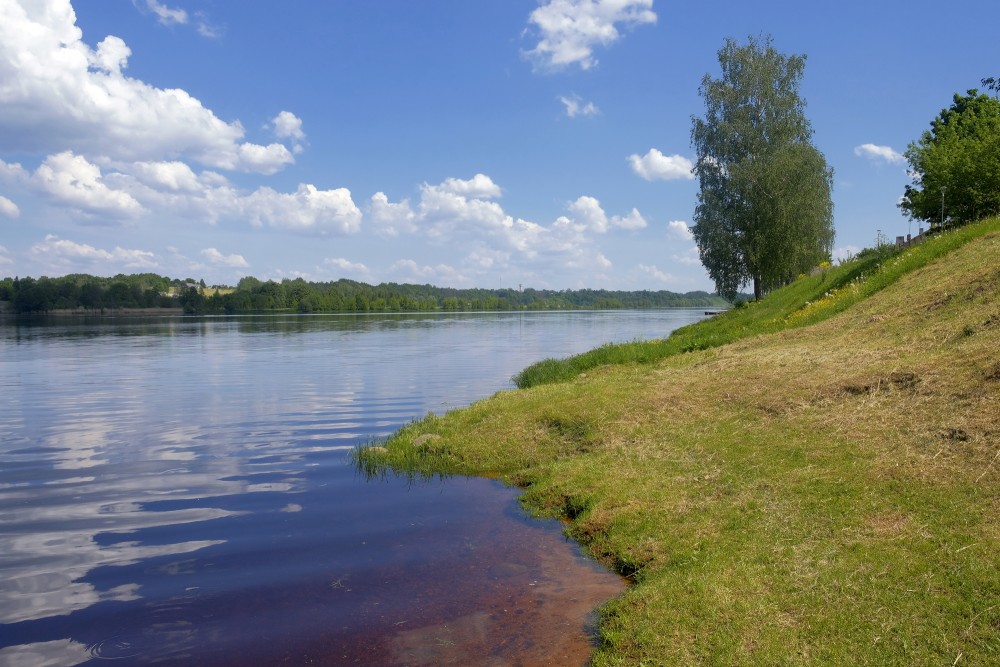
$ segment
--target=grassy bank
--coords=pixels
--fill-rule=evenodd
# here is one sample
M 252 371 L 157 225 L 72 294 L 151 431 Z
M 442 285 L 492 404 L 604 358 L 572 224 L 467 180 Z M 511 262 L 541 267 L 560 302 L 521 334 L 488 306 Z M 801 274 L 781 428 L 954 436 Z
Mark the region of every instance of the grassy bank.
M 988 233 L 996 227 L 996 220 L 978 225 L 971 225 L 930 239 L 926 242 L 903 251 L 888 245 L 863 251 L 853 260 L 803 277 L 760 302 L 743 304 L 723 318 L 717 318 L 677 330 L 668 339 L 607 345 L 566 359 L 546 359 L 526 368 L 513 379 L 520 389 L 542 384 L 566 381 L 592 368 L 610 364 L 637 363 L 652 363 L 676 354 L 717 347 L 746 337 L 814 324 L 840 312 L 892 284 L 902 276 L 939 258 L 972 239 Z
M 568 532 L 599 558 L 633 579 L 636 584 L 602 611 L 603 644 L 595 656 L 594 665 L 772 665 L 777 664 L 1000 665 L 1000 265 L 1000 221 L 994 220 L 942 236 L 901 254 L 845 265 L 798 281 L 761 302 L 680 331 L 665 342 L 646 344 L 668 350 L 615 365 L 580 364 L 564 380 L 504 393 L 441 417 L 430 416 L 358 455 L 359 465 L 375 472 L 386 466 L 419 474 L 454 473 L 495 476 L 525 487 L 524 501 L 534 512 L 569 517 Z

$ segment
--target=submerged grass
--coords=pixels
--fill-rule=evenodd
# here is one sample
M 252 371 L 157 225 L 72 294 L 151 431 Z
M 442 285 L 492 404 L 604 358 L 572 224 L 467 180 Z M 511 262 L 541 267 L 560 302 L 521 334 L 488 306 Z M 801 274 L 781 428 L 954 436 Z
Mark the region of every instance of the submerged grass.
M 651 359 L 641 356 L 573 375 L 571 381 L 499 393 L 467 408 L 415 422 L 387 441 L 359 451 L 355 457 L 372 475 L 388 469 L 428 475 L 453 473 L 494 476 L 526 488 L 521 500 L 536 513 L 568 518 L 567 532 L 597 557 L 636 583 L 601 611 L 602 639 L 593 665 L 1000 665 L 1000 300 L 1000 219 L 947 234 L 859 271 L 804 278 L 761 302 L 710 321 L 708 331 L 681 332 L 687 342 L 729 338 L 732 342 Z

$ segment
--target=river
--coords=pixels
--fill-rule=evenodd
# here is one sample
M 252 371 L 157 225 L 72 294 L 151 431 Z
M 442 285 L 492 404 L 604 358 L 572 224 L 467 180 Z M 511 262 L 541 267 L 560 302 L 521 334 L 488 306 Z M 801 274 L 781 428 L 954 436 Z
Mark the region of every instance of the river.
M 704 318 L 702 310 L 678 310 L 412 315 L 351 315 L 0 320 L 0 667 L 66 666 L 114 660 L 116 665 L 583 665 L 592 651 L 596 606 L 623 590 L 621 580 L 584 557 L 562 534 L 559 522 L 532 520 L 519 508 L 515 490 L 485 479 L 453 478 L 416 482 L 403 478 L 365 479 L 349 464 L 349 451 L 430 412 L 440 413 L 512 387 L 509 377 L 535 360 L 580 352 L 604 343 L 666 336 L 673 328 Z

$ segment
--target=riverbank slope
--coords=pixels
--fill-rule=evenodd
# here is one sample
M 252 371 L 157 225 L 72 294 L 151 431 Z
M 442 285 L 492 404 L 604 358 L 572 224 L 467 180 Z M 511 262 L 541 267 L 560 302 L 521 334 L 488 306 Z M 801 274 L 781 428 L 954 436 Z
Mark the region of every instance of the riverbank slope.
M 637 354 L 632 363 L 577 368 L 569 379 L 503 393 L 442 417 L 428 416 L 381 445 L 358 453 L 361 467 L 495 476 L 525 487 L 524 503 L 538 513 L 567 517 L 567 532 L 602 560 L 633 579 L 634 587 L 602 609 L 602 640 L 594 665 L 996 664 L 1000 658 L 1000 272 L 1000 221 L 993 220 L 884 258 L 865 272 L 806 278 L 754 305 L 679 331 L 662 359 Z M 818 293 L 812 300 L 788 295 Z

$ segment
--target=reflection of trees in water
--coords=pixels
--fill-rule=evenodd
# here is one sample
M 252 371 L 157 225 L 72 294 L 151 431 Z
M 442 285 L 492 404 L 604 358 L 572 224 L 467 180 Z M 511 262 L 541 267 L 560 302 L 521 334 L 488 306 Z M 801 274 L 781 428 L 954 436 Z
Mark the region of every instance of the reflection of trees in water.
M 306 315 L 290 314 L 234 316 L 230 320 L 237 324 L 241 333 L 271 333 L 294 334 L 322 331 L 363 333 L 372 331 L 402 329 L 436 326 L 447 320 L 448 316 L 432 313 L 418 313 L 396 314 L 387 313 L 367 314 L 350 314 L 320 314 Z M 480 317 L 484 315 L 476 313 L 473 317 Z

